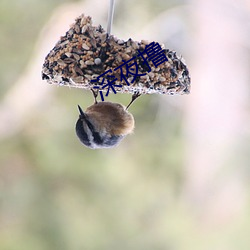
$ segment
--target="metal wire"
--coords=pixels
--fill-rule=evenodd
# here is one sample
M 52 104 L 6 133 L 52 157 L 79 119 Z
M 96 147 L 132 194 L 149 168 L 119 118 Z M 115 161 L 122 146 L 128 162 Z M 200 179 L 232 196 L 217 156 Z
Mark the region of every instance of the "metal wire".
M 115 3 L 115 0 L 110 0 L 110 4 L 109 8 L 108 17 L 107 32 L 109 35 L 111 32 L 113 20 L 114 10 Z

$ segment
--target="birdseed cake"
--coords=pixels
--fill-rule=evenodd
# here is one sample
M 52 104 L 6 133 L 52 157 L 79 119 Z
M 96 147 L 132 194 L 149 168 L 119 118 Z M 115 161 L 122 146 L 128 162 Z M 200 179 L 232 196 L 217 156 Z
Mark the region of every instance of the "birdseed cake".
M 89 89 L 105 86 L 106 82 L 113 78 L 112 89 L 120 93 L 129 93 L 150 94 L 154 93 L 165 94 L 188 94 L 190 90 L 190 79 L 189 72 L 182 57 L 177 55 L 176 52 L 164 48 L 164 46 L 160 45 L 165 57 L 167 60 L 156 66 L 148 57 L 142 55 L 143 51 L 153 43 L 143 40 L 140 43 L 131 39 L 124 41 L 108 34 L 101 26 L 93 26 L 91 17 L 83 15 L 75 19 L 75 23 L 70 28 L 64 36 L 62 36 L 55 46 L 46 57 L 42 70 L 42 79 L 51 84 L 80 88 Z M 106 87 L 102 91 L 109 91 Z

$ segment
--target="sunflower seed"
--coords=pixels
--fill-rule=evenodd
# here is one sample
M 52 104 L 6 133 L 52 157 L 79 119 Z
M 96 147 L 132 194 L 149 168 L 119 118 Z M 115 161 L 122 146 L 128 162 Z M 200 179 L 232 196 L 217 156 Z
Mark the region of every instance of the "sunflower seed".
M 85 43 L 83 43 L 82 46 L 83 49 L 88 50 L 90 49 L 89 46 Z

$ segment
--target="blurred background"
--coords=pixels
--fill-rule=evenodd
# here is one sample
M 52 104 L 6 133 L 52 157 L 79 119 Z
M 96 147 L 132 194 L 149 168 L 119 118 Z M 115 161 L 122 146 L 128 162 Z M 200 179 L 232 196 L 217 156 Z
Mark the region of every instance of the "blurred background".
M 0 250 L 108 250 L 112 249 L 127 250 L 223 250 L 250 250 L 250 87 L 250 0 L 244 0 L 138 0 L 116 1 L 114 23 L 112 33 L 122 39 L 158 41 L 184 57 L 190 71 L 192 82 L 191 94 L 186 96 L 171 96 L 149 95 L 140 97 L 130 109 L 136 120 L 135 134 L 129 136 L 115 149 L 91 150 L 82 146 L 75 135 L 74 126 L 78 117 L 77 104 L 85 108 L 94 102 L 90 91 L 64 87 L 52 86 L 41 80 L 41 70 L 44 58 L 78 15 L 82 13 L 92 16 L 94 24 L 106 28 L 109 0 L 72 1 L 68 0 L 1 0 L 0 7 Z M 109 100 L 126 105 L 132 96 L 118 94 L 109 96 Z

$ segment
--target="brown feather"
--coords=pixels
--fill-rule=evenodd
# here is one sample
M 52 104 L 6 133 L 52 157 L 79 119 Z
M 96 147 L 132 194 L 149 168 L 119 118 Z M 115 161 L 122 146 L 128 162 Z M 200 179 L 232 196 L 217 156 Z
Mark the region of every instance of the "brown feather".
M 87 115 L 98 131 L 106 131 L 112 135 L 126 135 L 132 133 L 134 128 L 134 119 L 132 115 L 127 111 L 123 105 L 117 103 L 105 102 L 100 102 L 98 103 L 93 105 L 87 108 L 85 113 Z

